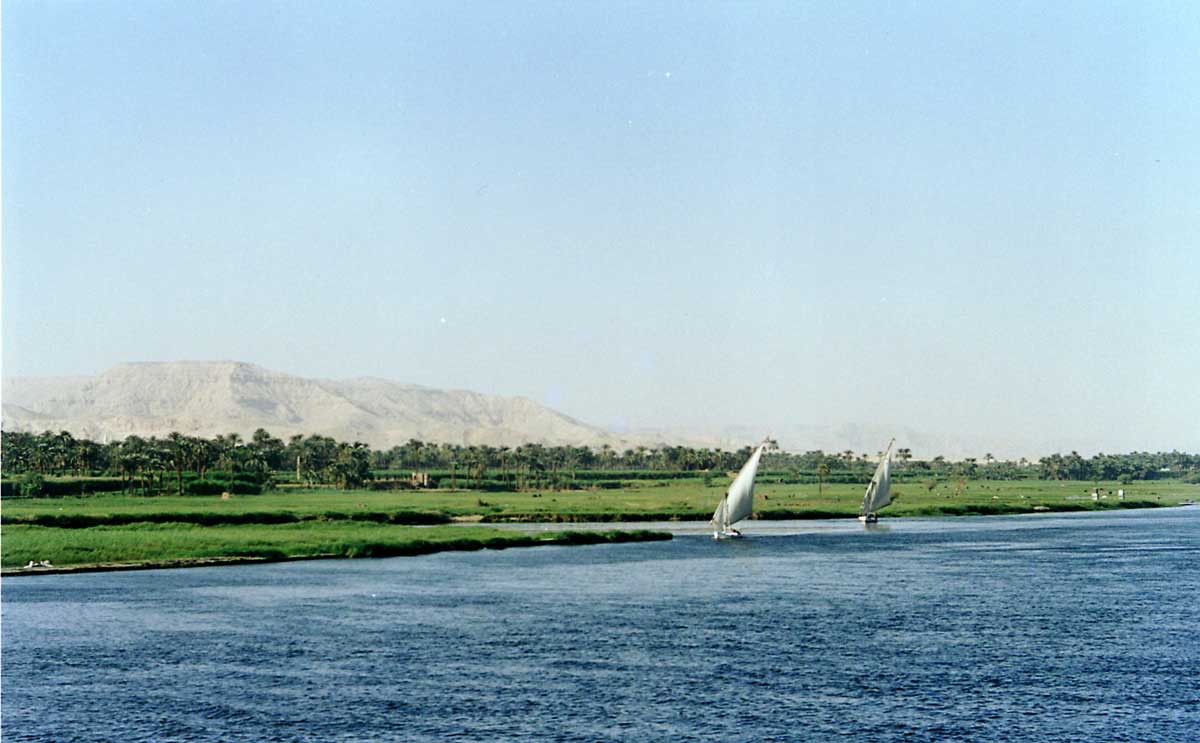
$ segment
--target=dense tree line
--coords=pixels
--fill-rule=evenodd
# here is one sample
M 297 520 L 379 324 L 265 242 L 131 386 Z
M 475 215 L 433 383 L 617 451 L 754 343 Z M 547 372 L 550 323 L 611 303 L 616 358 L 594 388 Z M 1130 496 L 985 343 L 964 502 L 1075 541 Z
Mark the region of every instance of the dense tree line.
M 1200 456 L 1177 452 L 1134 452 L 1129 454 L 1111 455 L 1102 453 L 1090 458 L 1084 458 L 1073 450 L 1069 455 L 1054 454 L 1039 460 L 1039 478 L 1054 480 L 1116 480 L 1125 482 L 1180 477 L 1195 479 L 1200 472 Z
M 19 433 L 2 432 L 0 440 L 5 475 L 110 476 L 154 490 L 184 492 L 185 481 L 250 475 L 266 481 L 273 473 L 286 473 L 298 483 L 352 488 L 364 486 L 373 476 L 371 471 L 399 473 L 434 470 L 448 472 L 452 484 L 480 484 L 490 476 L 517 488 L 563 484 L 588 471 L 614 473 L 723 473 L 738 470 L 753 450 L 748 446 L 735 450 L 667 446 L 654 448 L 640 446 L 619 451 L 611 447 L 522 445 L 515 447 L 427 443 L 414 439 L 384 451 L 372 451 L 366 444 L 338 442 L 329 437 L 295 435 L 284 441 L 259 428 L 247 441 L 234 432 L 209 439 L 172 433 L 163 438 L 134 436 L 104 444 L 73 437 L 69 432 Z M 952 462 L 940 456 L 916 461 L 908 448 L 896 449 L 897 475 L 913 477 L 951 477 L 971 479 L 1133 480 L 1196 476 L 1200 471 L 1200 456 L 1177 452 L 1084 456 L 1055 454 L 1038 460 L 999 461 L 990 454 Z M 803 453 L 769 452 L 762 471 L 807 481 L 854 481 L 869 476 L 881 453 L 830 452 L 816 450 Z
M 3 432 L 0 436 L 4 475 L 21 474 L 119 477 L 128 489 L 184 492 L 185 481 L 233 482 L 240 478 L 259 483 L 268 481 L 272 472 L 295 469 L 297 481 L 348 488 L 358 487 L 371 478 L 370 464 L 371 452 L 365 444 L 345 444 L 323 436 L 294 436 L 286 443 L 259 428 L 247 442 L 236 432 L 208 439 L 171 432 L 166 438 L 130 436 L 122 440 L 102 444 L 74 437 L 68 432 L 32 434 Z

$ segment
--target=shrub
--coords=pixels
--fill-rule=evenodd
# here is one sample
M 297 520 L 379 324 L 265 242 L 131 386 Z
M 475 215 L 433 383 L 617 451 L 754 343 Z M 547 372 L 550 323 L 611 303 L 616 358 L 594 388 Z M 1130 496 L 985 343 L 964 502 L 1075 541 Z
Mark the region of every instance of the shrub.
M 19 492 L 22 497 L 33 498 L 42 495 L 45 490 L 45 480 L 40 474 L 27 474 L 20 479 L 19 486 Z

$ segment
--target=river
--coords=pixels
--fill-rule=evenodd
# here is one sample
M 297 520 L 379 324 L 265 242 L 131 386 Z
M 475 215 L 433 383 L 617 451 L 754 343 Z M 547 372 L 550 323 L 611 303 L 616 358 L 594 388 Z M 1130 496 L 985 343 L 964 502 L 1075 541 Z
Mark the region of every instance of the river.
M 156 571 L 38 576 L 4 580 L 2 601 L 2 721 L 4 741 L 830 741 L 1200 741 L 1200 507 L 1102 513 L 942 519 L 894 519 L 868 530 L 856 522 L 749 522 L 742 541 L 718 542 L 688 526 L 672 542 L 519 549 L 362 561 L 320 561 Z

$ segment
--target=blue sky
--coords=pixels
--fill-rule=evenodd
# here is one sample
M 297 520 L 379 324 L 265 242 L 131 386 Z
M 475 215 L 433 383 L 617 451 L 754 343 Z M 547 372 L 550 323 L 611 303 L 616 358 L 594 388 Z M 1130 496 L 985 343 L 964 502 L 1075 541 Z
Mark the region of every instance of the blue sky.
M 938 433 L 984 433 L 1108 449 L 1200 448 L 1200 298 L 1200 7 L 1192 3 L 651 3 L 169 3 L 121 2 L 5 2 L 3 20 L 3 362 L 5 375 L 95 374 L 122 360 L 237 359 L 308 377 L 370 376 L 534 398 L 599 425 L 686 427 L 887 422 Z

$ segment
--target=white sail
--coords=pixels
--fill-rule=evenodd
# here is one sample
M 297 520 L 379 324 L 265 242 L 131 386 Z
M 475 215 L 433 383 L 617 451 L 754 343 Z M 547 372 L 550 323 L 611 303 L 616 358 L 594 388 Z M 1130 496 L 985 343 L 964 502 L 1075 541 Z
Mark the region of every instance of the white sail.
M 716 528 L 723 531 L 752 514 L 754 481 L 759 462 L 767 444 L 762 444 L 754 452 L 735 478 L 726 494 L 722 499 L 713 516 L 713 523 Z
M 719 532 L 727 531 L 730 525 L 727 517 L 727 509 L 728 493 L 722 497 L 713 516 L 712 523 Z
M 888 446 L 881 459 L 865 493 L 860 513 L 863 516 L 874 513 L 891 503 L 890 482 L 890 472 L 891 450 L 894 439 Z

